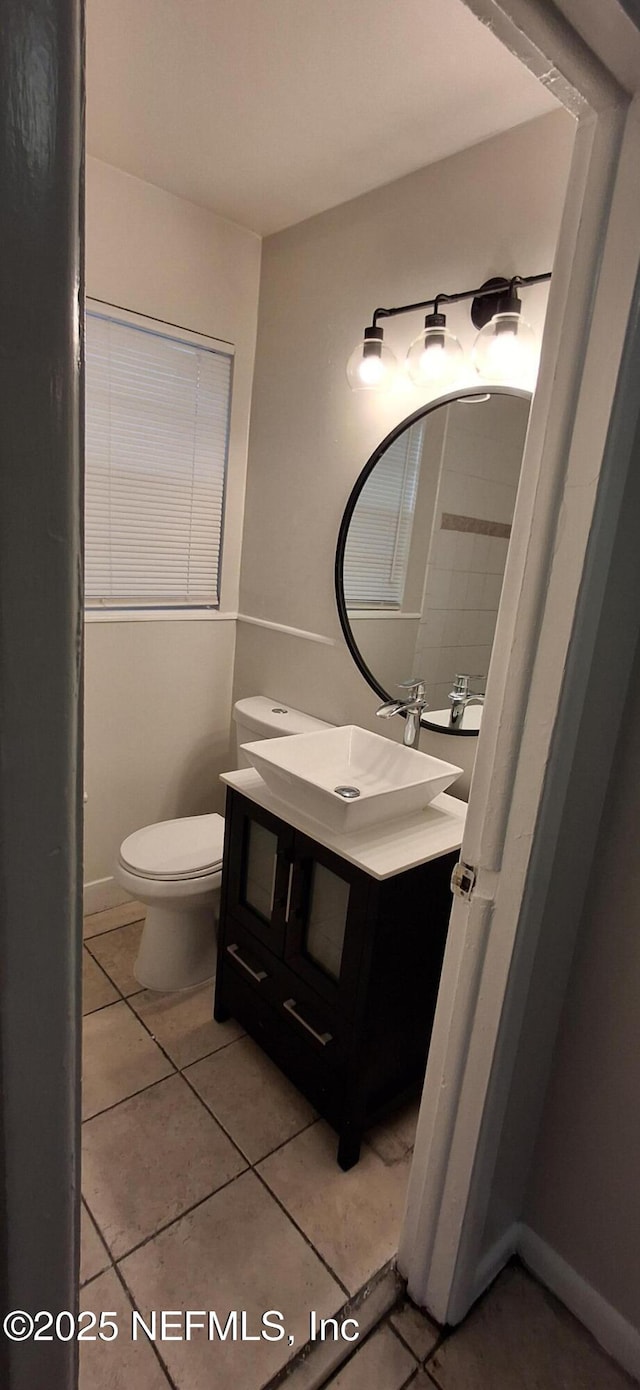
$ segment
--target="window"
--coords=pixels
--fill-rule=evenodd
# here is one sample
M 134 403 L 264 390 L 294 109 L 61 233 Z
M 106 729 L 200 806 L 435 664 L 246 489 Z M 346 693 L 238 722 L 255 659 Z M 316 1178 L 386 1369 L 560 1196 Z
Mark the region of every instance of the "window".
M 361 492 L 350 523 L 344 559 L 344 591 L 347 609 L 400 609 L 403 603 L 421 458 L 423 425 L 420 421 L 409 430 L 403 432 L 378 461 Z
M 187 335 L 93 303 L 86 310 L 86 420 L 85 587 L 87 608 L 219 607 L 219 585 L 232 371 L 230 352 L 213 348 L 197 335 Z

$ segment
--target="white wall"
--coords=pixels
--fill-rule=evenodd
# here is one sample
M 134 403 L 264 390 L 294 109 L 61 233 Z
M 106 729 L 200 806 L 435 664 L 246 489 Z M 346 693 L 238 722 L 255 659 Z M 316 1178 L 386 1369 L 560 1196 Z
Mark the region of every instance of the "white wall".
M 141 825 L 169 817 L 223 807 L 217 774 L 228 765 L 235 622 L 220 617 L 201 619 L 86 621 L 85 784 L 87 792 L 84 884 L 103 883 L 86 894 L 90 908 L 110 900 L 113 859 L 123 837 Z M 248 428 L 256 330 L 261 244 L 257 235 L 90 157 L 87 168 L 86 279 L 88 296 L 234 343 L 235 354 L 228 483 L 222 570 L 221 613 L 235 614 L 237 607 Z
M 239 623 L 234 691 L 241 696 L 257 688 L 329 720 L 374 726 L 377 699 L 354 667 L 340 631 L 333 591 L 333 559 L 341 515 L 357 474 L 383 436 L 426 398 L 410 386 L 384 396 L 350 392 L 345 377 L 345 362 L 377 305 L 407 302 L 445 290 L 469 288 L 494 274 L 541 272 L 551 267 L 563 200 L 574 127 L 563 111 L 523 126 L 273 236 L 264 241 L 258 339 L 251 426 L 240 605 L 242 613 L 324 636 L 332 645 L 314 643 L 299 636 Z M 388 324 L 388 341 L 402 353 L 421 325 L 420 315 Z M 448 323 L 468 349 L 474 337 L 467 306 L 452 309 Z M 527 318 L 540 329 L 546 303 L 546 286 L 527 292 Z M 476 740 L 457 739 L 455 759 L 465 761 L 468 775 L 451 790 L 465 791 Z M 421 748 L 451 758 L 452 738 L 422 733 Z M 401 720 L 374 727 L 397 737 L 402 734 Z
M 640 973 L 640 854 L 638 844 L 640 811 L 640 663 L 637 658 L 592 867 L 587 900 L 572 969 L 533 1163 L 524 1217 L 531 1230 L 635 1330 L 635 1370 L 640 1367 Z

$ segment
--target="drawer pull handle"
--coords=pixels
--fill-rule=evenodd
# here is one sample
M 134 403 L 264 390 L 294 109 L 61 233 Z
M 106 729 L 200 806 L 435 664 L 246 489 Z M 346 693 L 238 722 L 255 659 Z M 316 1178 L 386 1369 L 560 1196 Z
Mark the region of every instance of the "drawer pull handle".
M 255 971 L 241 956 L 237 943 L 227 945 L 227 951 L 242 967 L 258 984 L 268 978 L 267 972 L 263 970 Z
M 297 1007 L 295 999 L 289 999 L 283 1002 L 283 1007 L 288 1013 L 292 1015 L 297 1022 L 311 1034 L 316 1041 L 325 1046 L 333 1040 L 332 1034 L 327 1032 L 320 1034 L 297 1012 Z

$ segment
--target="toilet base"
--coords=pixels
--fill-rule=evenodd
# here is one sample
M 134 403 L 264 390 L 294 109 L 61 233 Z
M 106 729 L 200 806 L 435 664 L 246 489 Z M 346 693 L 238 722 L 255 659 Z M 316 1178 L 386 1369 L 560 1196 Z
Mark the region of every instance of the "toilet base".
M 206 982 L 215 975 L 216 952 L 215 916 L 211 905 L 183 910 L 173 904 L 147 906 L 147 914 L 133 973 L 139 984 L 148 989 L 161 992 L 181 990 Z

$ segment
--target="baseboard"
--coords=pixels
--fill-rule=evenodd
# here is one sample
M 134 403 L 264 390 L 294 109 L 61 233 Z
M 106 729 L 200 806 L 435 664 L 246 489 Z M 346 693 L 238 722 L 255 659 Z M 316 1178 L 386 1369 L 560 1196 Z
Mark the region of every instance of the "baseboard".
M 606 1351 L 628 1372 L 636 1379 L 640 1379 L 640 1332 L 630 1323 L 572 1267 L 551 1247 L 526 1225 L 521 1225 L 518 1252 L 523 1262 L 577 1317 Z
M 474 1302 L 482 1295 L 515 1253 L 519 1245 L 521 1228 L 519 1222 L 513 1222 L 482 1258 L 476 1272 Z
M 130 902 L 130 895 L 118 885 L 113 877 L 109 877 L 89 882 L 84 884 L 83 893 L 83 910 L 85 916 Z

